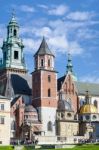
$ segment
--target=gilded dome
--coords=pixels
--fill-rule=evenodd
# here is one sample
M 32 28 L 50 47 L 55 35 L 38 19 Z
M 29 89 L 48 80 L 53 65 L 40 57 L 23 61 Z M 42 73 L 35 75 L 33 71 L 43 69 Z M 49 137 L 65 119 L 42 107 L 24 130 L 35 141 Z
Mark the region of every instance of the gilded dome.
M 97 113 L 97 109 L 94 105 L 90 104 L 85 104 L 87 105 L 83 105 L 80 110 L 80 114 L 89 113 Z

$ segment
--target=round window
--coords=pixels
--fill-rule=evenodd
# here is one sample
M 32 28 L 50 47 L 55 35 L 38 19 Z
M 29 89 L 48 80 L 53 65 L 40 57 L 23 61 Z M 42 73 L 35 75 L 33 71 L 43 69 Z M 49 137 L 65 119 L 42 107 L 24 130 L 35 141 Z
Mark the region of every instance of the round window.
M 87 115 L 86 118 L 86 120 L 89 120 L 90 118 L 91 117 Z
M 71 117 L 71 113 L 67 113 L 67 116 L 70 117 Z
M 93 115 L 93 116 L 94 121 L 97 117 L 96 115 Z

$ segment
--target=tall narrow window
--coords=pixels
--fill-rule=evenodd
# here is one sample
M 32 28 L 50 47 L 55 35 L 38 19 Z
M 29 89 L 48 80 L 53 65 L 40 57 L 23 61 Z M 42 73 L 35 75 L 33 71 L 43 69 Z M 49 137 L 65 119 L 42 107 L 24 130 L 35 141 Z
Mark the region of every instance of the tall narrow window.
M 48 67 L 50 67 L 50 59 L 48 59 Z
M 11 130 L 15 130 L 16 128 L 15 121 L 12 121 L 11 126 Z
M 97 108 L 98 105 L 96 99 L 94 102 L 94 106 Z
M 14 59 L 18 59 L 18 51 L 14 51 Z
M 74 84 L 72 84 L 72 92 L 74 95 Z
M 8 36 L 9 34 L 9 28 L 8 30 Z
M 4 124 L 4 117 L 0 117 L 0 124 Z
M 47 125 L 48 131 L 52 131 L 53 130 L 52 123 L 50 120 Z
M 44 61 L 45 60 L 41 59 L 41 67 L 45 66 L 44 65 Z
M 48 75 L 48 82 L 51 82 L 51 77 L 52 76 Z
M 0 110 L 4 110 L 4 104 L 1 104 L 1 106 Z
M 15 28 L 14 30 L 14 36 L 18 35 L 17 34 L 17 32 Z
M 4 60 L 6 60 L 6 52 L 4 52 Z
M 52 90 L 48 89 L 48 97 L 51 97 L 51 91 Z

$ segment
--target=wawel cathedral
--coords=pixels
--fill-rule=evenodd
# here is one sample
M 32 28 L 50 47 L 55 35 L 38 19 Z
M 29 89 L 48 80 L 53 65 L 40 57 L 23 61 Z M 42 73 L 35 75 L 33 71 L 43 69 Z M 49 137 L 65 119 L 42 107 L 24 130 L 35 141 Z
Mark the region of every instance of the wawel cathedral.
M 24 45 L 19 35 L 19 26 L 14 16 L 13 15 L 8 24 L 7 29 L 7 34 L 6 39 L 3 41 L 2 48 L 3 57 L 0 61 L 0 95 L 7 97 L 11 103 L 10 104 L 10 114 L 11 118 L 10 120 L 11 126 L 10 137 L 11 135 L 11 140 L 16 139 L 32 139 L 37 136 L 39 139 L 44 141 L 44 137 L 52 139 L 53 140 L 56 136 L 58 140 L 59 139 L 65 139 L 78 137 L 82 137 L 88 139 L 94 138 L 99 138 L 99 84 L 91 83 L 86 83 L 78 81 L 73 71 L 72 59 L 70 53 L 68 54 L 67 61 L 67 69 L 65 74 L 57 80 L 57 70 L 55 70 L 54 63 L 55 56 L 54 55 L 49 48 L 44 36 L 39 47 L 37 51 L 34 56 L 34 66 L 32 74 L 28 74 L 23 54 L 24 50 Z

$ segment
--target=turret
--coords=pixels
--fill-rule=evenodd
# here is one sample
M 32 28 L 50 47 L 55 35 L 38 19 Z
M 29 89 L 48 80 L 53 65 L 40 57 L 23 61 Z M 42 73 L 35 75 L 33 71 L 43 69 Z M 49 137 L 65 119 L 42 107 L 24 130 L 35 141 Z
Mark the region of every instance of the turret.
M 43 39 L 40 46 L 38 50 L 35 54 L 34 57 L 35 57 L 34 62 L 35 60 L 35 70 L 41 69 L 50 70 L 54 70 L 54 56 L 52 52 L 50 50 L 44 37 L 43 38 Z

